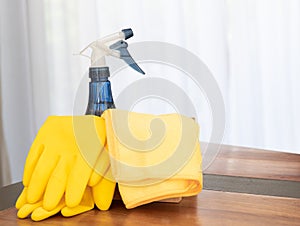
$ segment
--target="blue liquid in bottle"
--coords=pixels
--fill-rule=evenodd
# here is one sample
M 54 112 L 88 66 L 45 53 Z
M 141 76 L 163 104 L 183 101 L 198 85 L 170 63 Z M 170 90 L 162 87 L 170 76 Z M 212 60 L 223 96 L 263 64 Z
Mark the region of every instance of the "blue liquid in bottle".
M 89 68 L 89 76 L 91 80 L 89 84 L 89 97 L 87 109 L 85 114 L 88 115 L 94 115 L 101 116 L 102 113 L 107 109 L 111 108 L 115 108 L 111 88 L 111 84 L 108 78 L 110 76 L 109 69 L 108 67 L 98 67 L 92 68 L 93 67 Z

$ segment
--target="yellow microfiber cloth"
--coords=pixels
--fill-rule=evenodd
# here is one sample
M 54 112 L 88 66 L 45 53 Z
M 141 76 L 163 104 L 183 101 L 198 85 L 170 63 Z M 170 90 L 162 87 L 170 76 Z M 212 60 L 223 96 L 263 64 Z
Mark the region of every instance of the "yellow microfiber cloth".
M 102 115 L 105 119 L 108 149 L 110 153 L 112 172 L 113 176 L 118 183 L 120 194 L 124 203 L 128 209 L 152 202 L 170 198 L 192 196 L 198 194 L 202 189 L 202 171 L 201 167 L 202 161 L 199 140 L 199 125 L 192 119 L 178 114 L 156 115 L 138 113 L 115 109 L 108 109 Z

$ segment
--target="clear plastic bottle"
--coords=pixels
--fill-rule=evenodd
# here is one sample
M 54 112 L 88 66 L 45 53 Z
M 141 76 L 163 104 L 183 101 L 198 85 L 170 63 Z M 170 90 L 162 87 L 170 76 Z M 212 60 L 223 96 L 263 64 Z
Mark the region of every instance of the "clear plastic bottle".
M 111 84 L 108 78 L 110 76 L 109 69 L 108 67 L 90 67 L 89 70 L 89 76 L 91 80 L 89 83 L 89 97 L 87 109 L 85 114 L 88 115 L 94 115 L 101 116 L 102 113 L 107 109 L 111 108 L 115 108 L 115 105 L 113 99 L 111 88 Z

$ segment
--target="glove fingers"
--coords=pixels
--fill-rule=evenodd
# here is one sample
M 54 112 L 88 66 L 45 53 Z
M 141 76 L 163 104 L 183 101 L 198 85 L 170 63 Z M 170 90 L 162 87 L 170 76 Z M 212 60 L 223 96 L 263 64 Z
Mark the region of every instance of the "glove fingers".
M 23 180 L 23 184 L 24 186 L 28 186 L 33 172 L 38 161 L 44 150 L 44 146 L 39 144 L 37 141 L 34 141 L 27 156 L 25 165 L 24 169 Z
M 68 178 L 65 197 L 66 201 L 66 205 L 69 207 L 73 207 L 78 206 L 83 197 L 87 184 L 92 172 L 92 168 L 88 167 L 90 166 L 80 157 L 78 155 L 74 166 L 73 168 L 72 168 Z
M 89 180 L 88 185 L 92 187 L 99 183 L 102 178 L 110 167 L 110 159 L 108 154 L 106 150 L 103 150 L 101 154 L 100 154 L 98 158 L 91 176 Z
M 40 221 L 50 217 L 58 213 L 65 205 L 63 198 L 58 205 L 53 209 L 49 211 L 45 210 L 43 207 L 39 207 L 34 210 L 31 215 L 31 219 L 34 221 Z
M 102 180 L 103 176 L 99 174 L 94 171 L 93 171 L 91 176 L 88 182 L 88 186 L 92 186 L 90 187 L 94 186 Z
M 59 160 L 59 156 L 55 156 L 44 154 L 42 154 L 37 164 L 33 173 L 29 184 L 28 189 L 27 201 L 30 203 L 34 203 L 42 199 L 42 196 L 45 190 L 50 177 L 53 170 L 57 164 L 58 160 Z
M 27 189 L 28 191 L 27 187 L 24 187 L 16 202 L 15 206 L 18 210 L 19 209 L 27 203 Z
M 98 184 L 93 187 L 92 188 L 94 201 L 97 207 L 101 210 L 108 210 L 111 204 L 114 194 L 116 183 L 106 178 L 103 178 Z
M 18 218 L 25 218 L 29 216 L 33 211 L 42 205 L 42 201 L 40 201 L 34 204 L 26 204 L 21 207 L 18 211 L 17 214 Z
M 106 136 L 105 133 L 105 123 L 102 118 L 93 116 L 94 117 L 85 117 L 78 120 L 73 121 L 74 127 L 73 131 L 75 136 L 78 149 L 77 151 L 79 152 L 74 166 L 71 170 L 68 180 L 66 190 L 66 205 L 69 207 L 73 207 L 78 206 L 82 198 L 97 159 L 101 152 L 103 148 Z
M 65 157 L 60 159 L 48 182 L 47 187 L 45 191 L 43 203 L 43 207 L 44 209 L 49 211 L 53 209 L 58 205 L 64 194 L 66 188 L 67 180 L 70 169 L 70 165 L 75 160 L 72 160 L 73 156 L 67 156 Z
M 94 205 L 90 206 L 82 206 L 80 205 L 75 207 L 69 208 L 71 207 L 65 207 L 61 210 L 61 214 L 65 217 L 69 217 L 77 215 L 88 211 L 93 209 L 94 207 Z
M 61 211 L 62 215 L 66 217 L 74 216 L 88 211 L 94 208 L 94 203 L 92 193 L 92 191 L 90 187 L 87 187 L 84 194 L 82 199 L 79 205 L 75 207 L 64 207 Z

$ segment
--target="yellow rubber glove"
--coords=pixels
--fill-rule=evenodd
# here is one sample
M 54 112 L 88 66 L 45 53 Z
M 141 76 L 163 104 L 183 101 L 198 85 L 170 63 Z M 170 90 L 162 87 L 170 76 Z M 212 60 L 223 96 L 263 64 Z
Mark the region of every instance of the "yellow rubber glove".
M 65 203 L 63 198 L 55 208 L 51 210 L 47 210 L 43 208 L 43 200 L 38 201 L 37 203 L 31 204 L 27 202 L 27 194 L 28 188 L 25 187 L 19 197 L 15 205 L 18 210 L 17 216 L 20 218 L 27 218 L 31 213 L 31 219 L 35 221 L 40 221 L 50 217 L 54 215 L 60 211 L 63 216 L 68 217 L 74 216 L 88 211 L 94 208 L 94 201 L 99 210 L 108 210 L 112 202 L 114 194 L 116 184 L 112 177 L 110 168 L 107 172 L 105 177 L 100 180 L 98 184 L 93 187 L 87 187 L 84 194 L 82 199 L 79 205 L 75 207 L 67 207 Z
M 89 187 L 87 187 L 84 194 L 82 199 L 79 205 L 75 207 L 65 207 L 61 210 L 61 214 L 65 217 L 69 217 L 77 215 L 88 211 L 94 208 L 94 202 L 92 193 L 92 189 Z
M 65 192 L 65 203 L 70 208 L 78 206 L 83 197 L 86 188 L 96 163 L 102 161 L 101 155 L 103 151 L 106 137 L 105 126 L 104 119 L 100 117 L 87 115 L 85 116 L 50 116 L 46 121 L 39 131 L 32 145 L 26 160 L 23 179 L 24 186 L 27 190 L 27 200 L 29 204 L 34 204 L 43 199 L 43 208 L 47 210 L 52 210 L 57 207 Z M 105 173 L 97 171 L 99 176 L 94 178 L 93 184 L 97 184 L 101 180 L 101 176 Z
M 63 198 L 55 208 L 51 210 L 47 210 L 42 207 L 43 200 L 42 202 L 42 200 L 38 202 L 33 204 L 27 203 L 27 199 L 26 198 L 28 189 L 24 188 L 16 203 L 16 208 L 18 209 L 17 216 L 22 219 L 28 217 L 31 213 L 31 219 L 35 221 L 40 221 L 50 217 L 56 214 L 60 211 L 61 211 L 62 215 L 66 217 L 74 216 L 88 211 L 94 208 L 94 203 L 92 195 L 92 191 L 90 187 L 87 187 L 85 191 L 82 199 L 79 205 L 73 208 L 67 207 Z
M 92 187 L 93 196 L 96 206 L 101 210 L 108 210 L 112 202 L 115 190 L 116 184 L 115 180 L 112 174 L 110 163 L 110 159 L 108 149 L 107 142 L 105 146 L 105 147 L 96 163 L 94 170 L 92 174 L 88 183 L 88 185 Z M 104 171 L 105 175 L 103 176 L 102 177 Z
M 32 204 L 27 203 L 27 194 L 28 188 L 24 188 L 17 201 L 15 206 L 18 210 L 17 216 L 20 218 L 27 218 L 31 213 L 31 219 L 35 221 L 40 221 L 50 217 L 54 215 L 60 211 L 63 216 L 68 217 L 74 216 L 88 211 L 94 208 L 94 202 L 100 210 L 108 210 L 112 202 L 114 194 L 116 184 L 112 179 L 111 170 L 109 170 L 107 174 L 111 174 L 108 175 L 92 188 L 88 186 L 79 205 L 75 207 L 70 208 L 65 205 L 64 199 L 61 200 L 57 206 L 53 209 L 49 211 L 42 207 L 43 200 L 36 203 Z
M 112 173 L 110 168 L 109 168 L 106 174 L 100 182 L 94 186 L 92 188 L 93 195 L 94 201 L 97 207 L 101 210 L 108 210 L 112 202 L 114 195 L 116 184 L 116 183 L 113 178 Z

